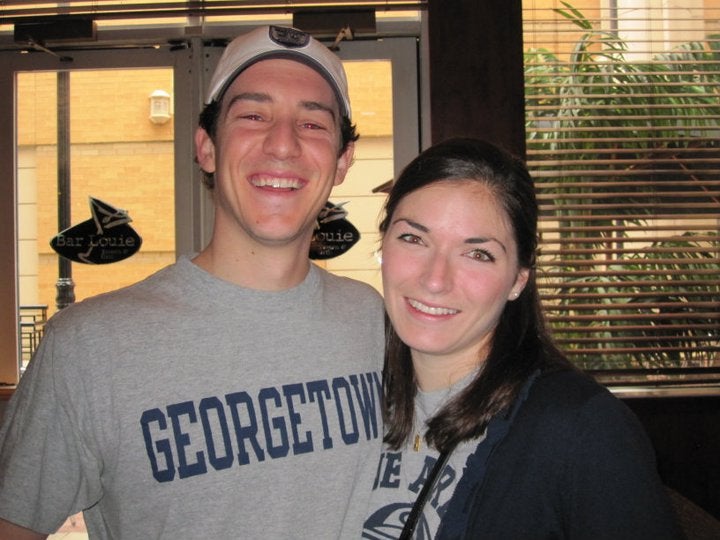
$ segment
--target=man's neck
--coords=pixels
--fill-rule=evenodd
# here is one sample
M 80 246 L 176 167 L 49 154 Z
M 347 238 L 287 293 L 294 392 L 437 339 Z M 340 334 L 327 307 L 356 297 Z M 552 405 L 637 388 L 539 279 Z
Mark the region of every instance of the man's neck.
M 308 256 L 309 246 L 304 249 L 300 246 L 269 247 L 258 245 L 250 247 L 222 246 L 217 240 L 213 240 L 192 262 L 217 277 L 240 286 L 259 290 L 276 291 L 289 289 L 301 283 L 307 275 L 310 263 Z

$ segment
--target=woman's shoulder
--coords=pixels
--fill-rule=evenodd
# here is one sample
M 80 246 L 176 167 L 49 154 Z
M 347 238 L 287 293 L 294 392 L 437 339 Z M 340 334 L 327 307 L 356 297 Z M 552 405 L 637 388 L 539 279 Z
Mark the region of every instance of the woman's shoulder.
M 578 369 L 563 367 L 543 371 L 534 382 L 531 392 L 540 395 L 570 402 L 577 401 L 583 401 L 599 395 L 612 397 L 610 391 L 598 382 L 589 374 Z
M 593 421 L 608 420 L 612 418 L 626 420 L 632 416 L 628 407 L 620 400 L 606 387 L 597 382 L 591 375 L 574 368 L 564 368 L 545 372 L 539 375 L 530 390 L 526 404 L 527 409 L 531 412 L 544 415 L 548 421 L 554 418 L 562 419 L 567 422 L 569 415 L 580 421 L 587 421 L 588 417 L 592 417 Z
M 559 466 L 572 468 L 571 463 L 581 468 L 602 457 L 608 467 L 617 466 L 616 460 L 620 459 L 622 463 L 632 462 L 635 466 L 646 465 L 653 460 L 652 447 L 638 418 L 627 405 L 589 375 L 577 370 L 570 369 L 544 373 L 536 379 L 513 424 L 513 440 L 524 442 L 530 441 L 533 447 L 544 448 L 545 458 Z

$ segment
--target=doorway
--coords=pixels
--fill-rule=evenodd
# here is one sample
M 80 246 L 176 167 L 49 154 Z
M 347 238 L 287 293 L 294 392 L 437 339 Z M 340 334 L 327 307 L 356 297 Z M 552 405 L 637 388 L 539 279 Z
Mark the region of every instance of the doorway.
M 175 260 L 179 255 L 190 255 L 203 247 L 211 235 L 212 205 L 193 159 L 193 136 L 207 81 L 222 52 L 219 41 L 190 38 L 184 47 L 172 46 L 70 51 L 68 58 L 46 53 L 0 52 L 0 93 L 14 98 L 0 103 L 0 173 L 5 180 L 0 189 L 0 237 L 8 254 L 0 264 L 0 383 L 13 386 L 21 375 L 41 337 L 43 322 L 62 306 L 63 286 L 71 279 L 73 301 L 133 283 Z M 350 220 L 360 232 L 361 240 L 346 254 L 318 263 L 333 272 L 357 278 L 379 288 L 377 220 L 385 195 L 374 189 L 388 182 L 419 150 L 417 38 L 404 37 L 343 43 L 338 53 L 347 68 L 355 122 L 361 135 L 356 147 L 355 162 L 345 182 L 332 193 L 331 200 L 344 206 Z M 50 246 L 51 239 L 64 229 L 91 219 L 93 198 L 126 212 L 143 246 L 130 258 L 110 264 L 71 264 L 70 276 L 62 275 L 62 259 Z M 63 149 L 59 111 L 63 107 L 68 107 L 67 148 Z M 67 78 L 68 92 L 66 101 L 61 100 L 59 78 Z M 68 172 L 68 185 L 60 189 L 63 164 Z M 70 209 L 62 215 L 63 196 Z

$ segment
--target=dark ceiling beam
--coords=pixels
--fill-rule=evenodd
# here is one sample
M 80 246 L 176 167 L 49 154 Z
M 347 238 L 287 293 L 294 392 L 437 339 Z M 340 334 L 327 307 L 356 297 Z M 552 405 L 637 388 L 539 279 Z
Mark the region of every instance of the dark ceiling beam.
M 40 18 L 71 16 L 88 16 L 96 20 L 154 19 L 165 18 L 222 16 L 258 14 L 289 14 L 310 9 L 322 8 L 338 10 L 345 9 L 374 9 L 378 11 L 391 11 L 424 10 L 427 6 L 427 0 L 418 0 L 356 1 L 320 0 L 301 2 L 274 0 L 261 0 L 249 2 L 243 2 L 219 0 L 207 0 L 203 1 L 174 2 L 159 4 L 150 2 L 125 4 L 96 2 L 89 4 L 85 2 L 76 4 L 72 1 L 53 6 L 46 3 L 33 3 L 14 1 L 4 1 L 0 13 L 0 25 L 9 25 Z
M 428 0 L 429 63 L 431 126 L 431 139 L 434 144 L 451 137 L 462 136 L 482 138 L 501 146 L 520 157 L 525 157 L 523 45 L 521 0 Z

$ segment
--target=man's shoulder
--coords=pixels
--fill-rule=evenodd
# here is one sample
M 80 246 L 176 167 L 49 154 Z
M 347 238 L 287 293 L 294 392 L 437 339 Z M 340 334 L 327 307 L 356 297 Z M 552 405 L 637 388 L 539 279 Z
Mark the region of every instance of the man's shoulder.
M 344 297 L 358 301 L 365 301 L 374 305 L 382 305 L 382 298 L 379 292 L 375 288 L 368 284 L 352 278 L 335 274 L 321 268 L 317 267 L 318 272 L 322 281 L 327 294 L 335 295 Z
M 99 321 L 112 319 L 113 314 L 131 311 L 140 312 L 145 304 L 146 306 L 158 305 L 158 299 L 172 297 L 167 289 L 172 287 L 177 281 L 177 262 L 161 269 L 140 281 L 117 289 L 89 297 L 67 307 L 53 316 L 50 322 L 51 326 L 73 325 L 85 320 Z

